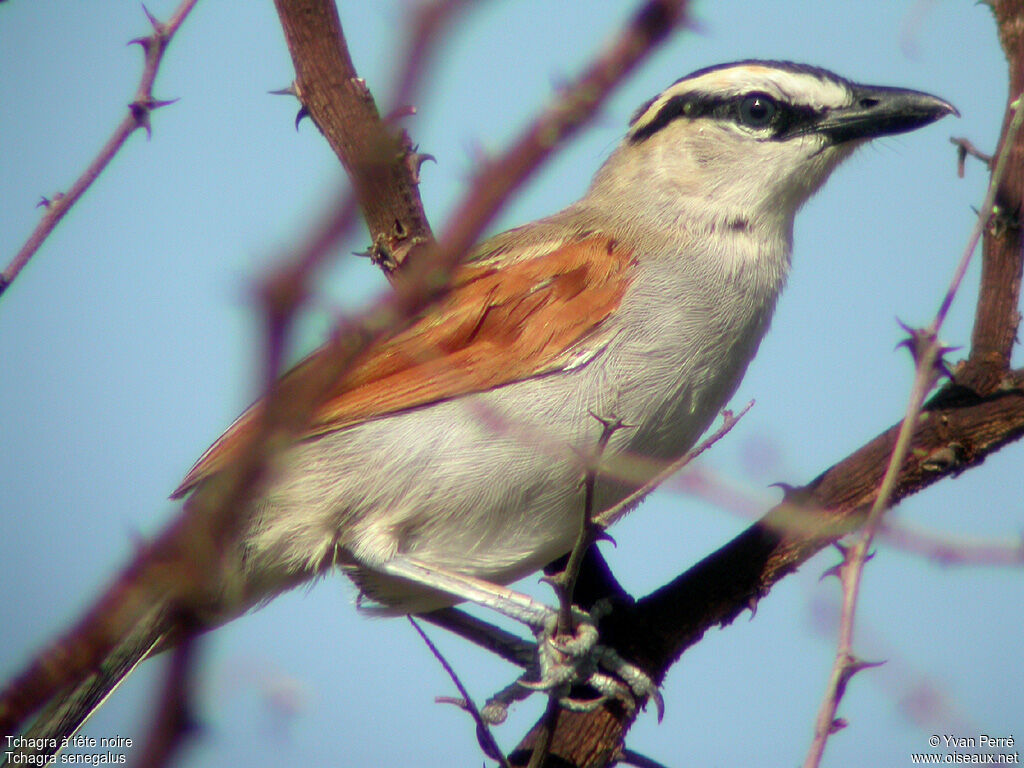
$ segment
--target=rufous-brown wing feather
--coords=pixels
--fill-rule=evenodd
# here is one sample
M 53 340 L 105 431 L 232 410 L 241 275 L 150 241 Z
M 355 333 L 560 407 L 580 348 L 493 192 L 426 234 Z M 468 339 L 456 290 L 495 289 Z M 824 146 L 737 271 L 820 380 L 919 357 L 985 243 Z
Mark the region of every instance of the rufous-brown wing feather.
M 548 372 L 569 363 L 581 342 L 590 336 L 619 304 L 627 286 L 632 254 L 607 237 L 592 235 L 519 260 L 492 254 L 486 261 L 466 263 L 457 270 L 449 296 L 405 329 L 376 343 L 340 377 L 300 438 L 307 438 L 408 409 L 499 386 Z M 261 407 L 257 401 L 202 456 L 172 496 L 179 497 L 232 460 L 252 436 Z M 325 352 L 323 348 L 312 354 L 298 369 Z

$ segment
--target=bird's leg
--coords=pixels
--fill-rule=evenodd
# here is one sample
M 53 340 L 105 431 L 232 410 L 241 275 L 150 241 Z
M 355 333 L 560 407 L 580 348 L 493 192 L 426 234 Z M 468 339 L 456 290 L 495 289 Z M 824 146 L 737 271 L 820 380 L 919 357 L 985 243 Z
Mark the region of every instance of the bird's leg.
M 519 685 L 536 690 L 549 690 L 563 708 L 575 711 L 590 711 L 611 699 L 616 699 L 629 709 L 635 708 L 635 697 L 649 697 L 655 702 L 660 720 L 663 714 L 663 702 L 657 687 L 645 672 L 622 659 L 614 649 L 598 644 L 597 622 L 611 609 L 609 601 L 599 601 L 588 614 L 573 604 L 573 595 L 585 553 L 592 544 L 604 536 L 604 528 L 594 523 L 595 489 L 601 461 L 611 438 L 618 430 L 630 427 L 620 419 L 590 414 L 603 426 L 595 451 L 586 458 L 583 485 L 585 492 L 576 542 L 561 572 L 545 578 L 555 589 L 560 605 L 557 623 L 549 621 L 538 638 L 539 681 L 519 680 Z M 572 684 L 584 683 L 597 690 L 599 697 L 587 700 L 574 699 L 569 694 Z
M 399 555 L 371 567 L 382 574 L 403 579 L 491 609 L 528 627 L 535 633 L 543 628 L 550 617 L 557 616 L 554 610 L 526 595 L 490 582 L 442 568 L 425 564 L 411 557 Z
M 571 635 L 574 631 L 573 613 L 572 609 L 575 587 L 584 556 L 589 546 L 604 535 L 604 528 L 596 526 L 593 522 L 594 508 L 594 495 L 600 462 L 612 436 L 617 430 L 628 427 L 618 418 L 603 418 L 591 412 L 591 414 L 603 427 L 595 450 L 592 455 L 584 457 L 585 463 L 585 472 L 583 480 L 584 494 L 584 502 L 581 512 L 578 534 L 565 566 L 561 572 L 543 578 L 553 587 L 559 600 L 559 614 L 557 631 L 559 635 Z
M 525 595 L 492 583 L 425 564 L 407 556 L 398 556 L 375 566 L 379 572 L 411 581 L 489 608 L 529 627 L 536 638 L 537 662 L 516 684 L 520 689 L 547 691 L 564 708 L 575 711 L 589 711 L 612 699 L 618 700 L 629 709 L 635 708 L 635 697 L 648 697 L 655 702 L 660 720 L 663 714 L 663 702 L 656 685 L 642 670 L 626 661 L 613 649 L 599 644 L 597 622 L 611 609 L 607 601 L 600 602 L 588 613 L 572 605 L 573 593 L 585 552 L 604 532 L 593 523 L 595 490 L 600 461 L 613 434 L 626 426 L 621 420 L 593 415 L 603 426 L 595 451 L 585 459 L 584 498 L 576 541 L 562 572 L 545 578 L 554 587 L 559 600 L 557 612 Z M 507 703 L 519 697 L 507 689 L 488 702 L 488 721 L 501 722 Z M 587 700 L 572 699 L 569 695 L 572 685 L 585 684 L 595 689 L 600 696 Z M 501 710 L 497 717 L 490 709 Z

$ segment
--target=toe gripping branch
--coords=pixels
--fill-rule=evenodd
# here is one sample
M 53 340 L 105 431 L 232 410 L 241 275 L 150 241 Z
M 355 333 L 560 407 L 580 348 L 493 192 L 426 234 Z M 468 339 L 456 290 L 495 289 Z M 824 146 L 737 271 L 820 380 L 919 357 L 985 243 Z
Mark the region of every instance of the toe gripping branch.
M 650 698 L 655 704 L 660 722 L 664 712 L 664 703 L 656 685 L 646 673 L 637 666 L 625 660 L 612 648 L 599 643 L 598 621 L 609 613 L 611 604 L 607 599 L 599 601 L 590 612 L 573 607 L 573 633 L 558 633 L 559 612 L 540 603 L 525 595 L 475 578 L 428 566 L 407 557 L 397 557 L 382 565 L 379 570 L 389 575 L 411 580 L 489 608 L 529 627 L 536 639 L 536 661 L 520 679 L 490 699 L 482 712 L 484 719 L 495 724 L 505 720 L 508 704 L 540 691 L 556 696 L 563 707 L 573 711 L 590 711 L 611 700 L 618 701 L 631 712 L 636 709 L 638 698 Z M 570 697 L 571 688 L 585 684 L 598 692 L 597 698 L 583 700 Z

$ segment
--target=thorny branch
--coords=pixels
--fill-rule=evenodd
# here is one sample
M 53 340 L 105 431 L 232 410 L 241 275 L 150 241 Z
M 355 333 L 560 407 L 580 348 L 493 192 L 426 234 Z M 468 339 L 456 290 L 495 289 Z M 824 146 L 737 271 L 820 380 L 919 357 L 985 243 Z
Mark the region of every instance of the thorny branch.
M 841 727 L 836 714 L 849 681 L 855 673 L 868 666 L 856 657 L 853 650 L 853 633 L 860 586 L 864 567 L 884 513 L 889 507 L 899 472 L 909 450 L 911 438 L 925 399 L 945 371 L 942 362 L 943 349 L 938 343 L 938 334 L 992 213 L 996 195 L 1006 169 L 1008 158 L 1024 115 L 1024 98 L 1020 97 L 1010 107 L 1015 112 L 991 177 L 985 200 L 979 212 L 975 226 L 946 294 L 929 329 L 912 332 L 910 343 L 916 362 L 916 370 L 906 414 L 903 420 L 884 476 L 861 532 L 853 546 L 843 550 L 843 561 L 838 573 L 843 593 L 838 647 L 830 678 L 815 723 L 813 740 L 804 763 L 805 768 L 817 768 L 820 764 L 828 738 Z
M 465 687 L 454 670 L 429 637 L 412 616 L 407 616 L 409 621 L 432 653 L 447 673 L 462 697 L 461 701 L 453 702 L 447 699 L 445 703 L 456 703 L 464 710 L 470 713 L 477 725 L 477 737 L 482 749 L 487 756 L 498 761 L 503 768 L 509 768 L 509 764 L 494 738 L 488 723 L 482 716 Z
M 419 168 L 421 161 L 405 131 L 396 131 L 382 120 L 376 104 L 364 80 L 358 76 L 345 43 L 335 3 L 322 0 L 274 0 L 295 68 L 294 89 L 303 109 L 320 129 L 348 173 L 373 240 L 369 256 L 388 273 L 402 264 L 412 249 L 434 241 L 418 192 Z M 400 93 L 403 98 L 413 98 L 416 81 L 409 77 Z M 419 49 L 407 52 L 406 61 L 425 56 L 430 46 L 422 42 Z
M 156 100 L 151 92 L 164 55 L 172 39 L 195 5 L 198 0 L 184 0 L 166 23 L 162 23 L 145 11 L 154 32 L 149 36 L 132 40 L 129 44 L 139 44 L 144 53 L 144 67 L 139 86 L 124 118 L 95 158 L 67 192 L 42 201 L 46 212 L 28 239 L 0 275 L 0 297 L 16 278 L 70 209 L 99 176 L 133 133 L 141 127 L 149 137 L 151 131 L 150 116 L 153 110 L 171 104 L 174 100 Z

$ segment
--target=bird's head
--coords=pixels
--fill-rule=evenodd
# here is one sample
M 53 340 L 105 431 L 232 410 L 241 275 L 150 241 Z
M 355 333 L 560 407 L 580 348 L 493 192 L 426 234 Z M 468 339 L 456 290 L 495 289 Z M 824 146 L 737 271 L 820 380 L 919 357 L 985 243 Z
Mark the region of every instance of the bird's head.
M 937 97 L 914 90 L 857 84 L 825 70 L 793 63 L 751 60 L 701 69 L 677 81 L 640 108 L 633 117 L 625 139 L 596 177 L 590 194 L 607 199 L 617 195 L 672 216 L 672 211 L 691 216 L 703 213 L 790 225 L 798 208 L 821 186 L 833 169 L 857 147 L 874 138 L 911 131 L 957 111 L 951 104 Z

